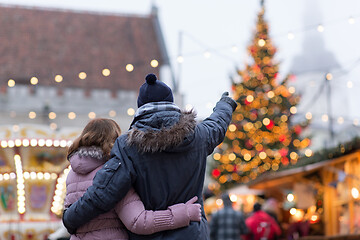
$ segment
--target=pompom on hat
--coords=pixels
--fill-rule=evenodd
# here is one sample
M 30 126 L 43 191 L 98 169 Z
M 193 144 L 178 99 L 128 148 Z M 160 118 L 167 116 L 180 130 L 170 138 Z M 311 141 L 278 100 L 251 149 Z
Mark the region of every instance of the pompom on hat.
M 173 95 L 171 89 L 164 83 L 158 80 L 157 79 L 156 75 L 151 73 L 146 76 L 145 79 L 146 80 L 144 84 L 140 87 L 139 94 L 137 101 L 138 108 L 147 103 L 154 102 L 160 102 L 162 101 L 173 102 Z

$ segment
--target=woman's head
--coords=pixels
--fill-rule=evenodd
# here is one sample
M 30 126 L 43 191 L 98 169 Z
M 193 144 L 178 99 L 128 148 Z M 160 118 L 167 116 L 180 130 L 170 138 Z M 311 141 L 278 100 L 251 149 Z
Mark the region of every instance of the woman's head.
M 115 141 L 120 135 L 121 133 L 120 127 L 118 125 L 114 120 L 102 118 L 97 118 L 99 119 L 94 119 L 89 122 L 85 127 L 79 137 L 75 139 L 73 143 L 70 147 L 68 151 L 68 156 L 74 152 L 81 147 L 85 147 L 96 146 L 101 148 L 105 157 L 109 155 Z

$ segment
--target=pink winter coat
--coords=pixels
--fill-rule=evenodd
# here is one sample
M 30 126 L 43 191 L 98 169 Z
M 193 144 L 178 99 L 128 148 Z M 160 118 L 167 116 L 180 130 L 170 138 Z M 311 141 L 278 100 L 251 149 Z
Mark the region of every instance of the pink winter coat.
M 132 188 L 123 199 L 117 205 L 114 209 L 97 217 L 81 227 L 77 229 L 77 234 L 71 236 L 71 240 L 83 239 L 100 240 L 125 240 L 129 238 L 125 227 L 129 230 L 137 234 L 151 234 L 155 232 L 178 228 L 188 226 L 194 215 L 194 209 L 188 208 L 188 204 L 177 204 L 169 207 L 168 210 L 155 211 L 145 210 L 144 206 L 139 197 Z M 67 207 L 78 200 L 84 193 L 88 187 L 92 185 L 92 180 L 97 172 L 107 160 L 103 160 L 101 149 L 94 147 L 89 148 L 80 148 L 76 153 L 71 155 L 69 159 L 72 168 L 69 173 L 66 181 L 67 191 L 64 205 Z

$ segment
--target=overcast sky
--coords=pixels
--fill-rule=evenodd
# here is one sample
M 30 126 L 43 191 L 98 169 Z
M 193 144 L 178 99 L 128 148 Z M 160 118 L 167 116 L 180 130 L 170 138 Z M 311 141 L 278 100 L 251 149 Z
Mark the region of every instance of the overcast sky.
M 176 76 L 180 76 L 180 90 L 185 96 L 184 104 L 191 104 L 197 110 L 199 117 L 205 117 L 210 113 L 212 108 L 223 92 L 231 90 L 229 76 L 233 74 L 236 67 L 242 68 L 246 60 L 246 49 L 252 36 L 255 25 L 256 16 L 260 8 L 260 3 L 256 0 L 156 0 L 134 0 L 130 1 L 118 0 L 0 0 L 4 4 L 17 4 L 24 5 L 120 13 L 130 13 L 146 14 L 150 12 L 152 2 L 158 6 L 160 22 L 174 71 Z M 325 47 L 333 52 L 344 69 L 352 67 L 354 62 L 360 58 L 360 47 L 358 43 L 360 35 L 360 0 L 265 0 L 266 10 L 266 18 L 270 25 L 270 34 L 278 51 L 276 57 L 281 63 L 279 72 L 283 75 L 287 74 L 293 57 L 301 52 L 301 46 L 304 34 L 321 23 L 324 27 Z M 360 108 L 353 95 L 360 90 L 360 70 L 357 64 L 346 78 L 353 80 L 353 87 L 350 91 L 348 102 L 350 111 L 349 115 L 360 117 Z M 314 20 L 307 19 L 305 24 L 304 15 L 305 7 L 308 1 L 317 3 L 318 13 Z M 180 72 L 177 66 L 176 57 L 178 53 L 179 34 L 180 30 L 184 32 L 182 40 L 182 49 L 184 60 Z M 287 38 L 290 31 L 296 36 L 292 41 Z M 355 24 L 348 24 L 348 18 L 354 16 Z M 204 52 L 208 50 L 211 54 L 209 58 L 204 57 Z M 340 80 L 339 85 L 346 85 L 346 80 Z M 234 53 L 233 46 L 237 46 L 238 51 Z

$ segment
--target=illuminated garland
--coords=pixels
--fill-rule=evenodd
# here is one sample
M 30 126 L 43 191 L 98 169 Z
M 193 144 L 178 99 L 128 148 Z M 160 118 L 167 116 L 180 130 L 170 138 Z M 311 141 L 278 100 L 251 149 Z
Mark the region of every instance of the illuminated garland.
M 110 76 L 111 72 L 111 70 L 107 68 L 105 68 L 101 70 L 102 75 L 105 77 L 106 77 Z M 39 79 L 35 76 L 34 76 L 30 78 L 29 81 L 31 85 L 36 85 L 39 83 Z M 61 83 L 63 80 L 63 76 L 59 74 L 58 74 L 54 76 L 54 81 L 57 83 Z M 131 72 L 134 71 L 135 68 L 133 64 L 127 64 L 125 67 L 125 68 L 127 72 Z M 10 78 L 7 83 L 8 87 L 12 88 L 13 87 L 16 85 L 16 81 L 14 79 Z M 159 66 L 159 62 L 155 59 L 153 59 L 152 61 L 151 59 L 150 65 L 151 67 L 156 68 Z M 79 72 L 78 74 L 78 78 L 82 80 L 84 80 L 88 77 L 87 76 L 86 72 Z
M 25 199 L 25 180 L 39 180 L 52 181 L 57 180 L 56 188 L 54 194 L 51 210 L 54 214 L 59 215 L 62 213 L 63 207 L 63 203 L 66 192 L 65 184 L 67 175 L 70 169 L 70 166 L 64 169 L 63 173 L 59 175 L 57 173 L 45 172 L 31 172 L 23 171 L 22 167 L 22 163 L 20 154 L 14 154 L 15 169 L 15 173 L 13 172 L 0 174 L 0 182 L 5 181 L 9 181 L 16 179 L 17 185 L 17 202 L 18 210 L 19 214 L 23 214 L 26 212 Z M 43 139 L 45 138 L 37 139 L 26 139 L 19 139 L 1 140 L 0 143 L 1 148 L 30 147 L 56 147 L 65 148 L 71 145 L 72 141 L 56 139 Z

